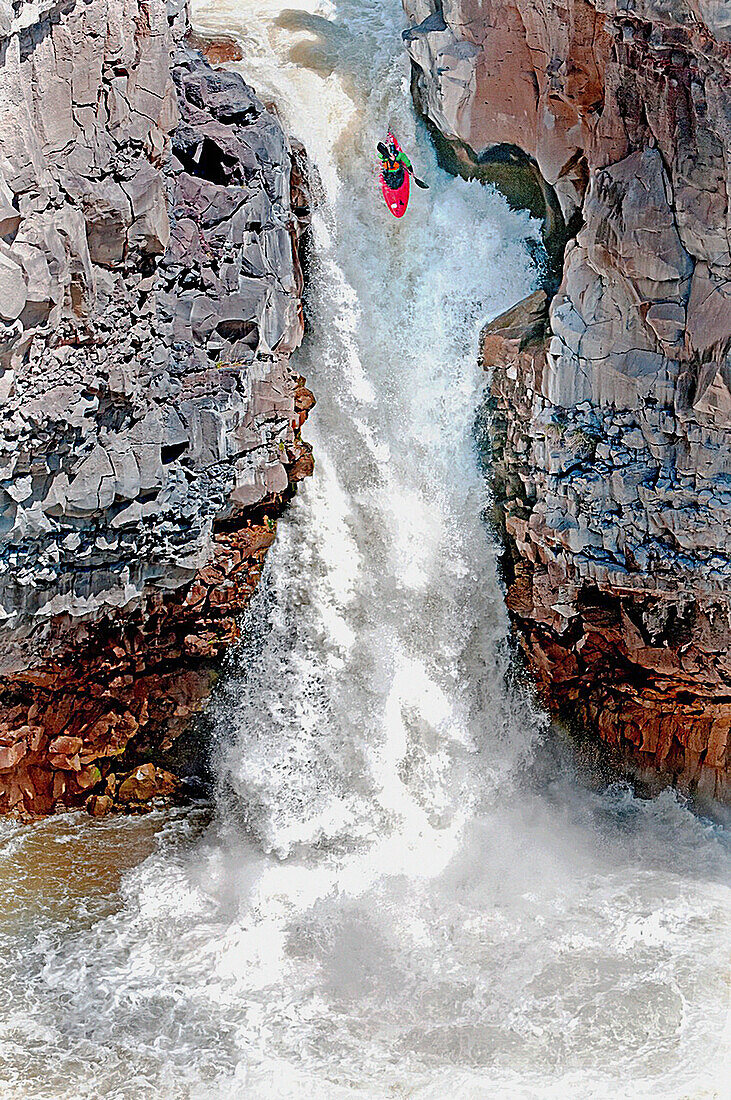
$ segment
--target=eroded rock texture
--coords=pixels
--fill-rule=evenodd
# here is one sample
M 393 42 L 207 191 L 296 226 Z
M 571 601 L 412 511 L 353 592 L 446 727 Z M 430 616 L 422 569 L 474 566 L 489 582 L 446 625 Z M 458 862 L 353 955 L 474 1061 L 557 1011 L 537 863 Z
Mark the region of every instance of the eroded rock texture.
M 484 360 L 492 373 L 497 490 L 512 560 L 508 601 L 547 701 L 558 709 L 567 703 L 643 776 L 662 776 L 687 789 L 727 798 L 731 712 L 731 241 L 729 204 L 731 147 L 731 8 L 713 0 L 569 0 L 561 4 L 530 0 L 405 0 L 413 26 L 405 37 L 415 68 L 414 88 L 420 107 L 456 148 L 461 158 L 475 164 L 516 149 L 534 161 L 576 235 L 567 245 L 560 287 L 549 303 L 533 299 L 487 328 Z
M 302 336 L 301 277 L 296 245 L 307 215 L 301 151 L 292 149 L 278 122 L 237 74 L 216 70 L 180 41 L 188 27 L 184 7 L 167 13 L 163 0 L 71 0 L 8 4 L 0 0 L 0 722 L 0 807 L 43 811 L 99 793 L 113 760 L 121 758 L 132 741 L 189 715 L 212 679 L 206 662 L 236 635 L 234 617 L 258 572 L 272 517 L 290 483 L 311 470 L 311 457 L 298 432 L 312 400 L 288 360 Z M 269 518 L 250 511 L 264 500 Z M 263 522 L 266 538 L 251 535 Z

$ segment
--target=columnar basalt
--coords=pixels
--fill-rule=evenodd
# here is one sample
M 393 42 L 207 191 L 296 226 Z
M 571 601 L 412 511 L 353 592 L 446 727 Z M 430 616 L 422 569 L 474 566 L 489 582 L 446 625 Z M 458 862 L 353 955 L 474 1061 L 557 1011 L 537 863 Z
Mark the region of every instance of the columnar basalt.
M 453 145 L 477 163 L 488 160 L 493 149 L 514 145 L 532 160 L 556 196 L 573 238 L 566 248 L 560 285 L 550 300 L 531 299 L 487 328 L 483 358 L 491 374 L 496 498 L 508 545 L 508 604 L 545 698 L 556 710 L 567 707 L 619 751 L 630 771 L 727 799 L 731 718 L 731 244 L 729 186 L 731 175 L 731 14 L 722 2 L 570 0 L 561 5 L 513 0 L 405 1 L 412 25 L 406 36 L 418 105 Z
M 212 661 L 236 635 L 236 618 L 258 574 L 275 514 L 294 481 L 312 471 L 312 459 L 298 432 L 314 400 L 289 362 L 303 332 L 298 244 L 308 218 L 303 151 L 287 139 L 278 121 L 237 74 L 216 69 L 185 44 L 186 13 L 159 0 L 100 0 L 4 4 L 0 1 L 0 513 L 0 808 L 39 812 L 88 800 L 100 811 L 117 790 L 113 770 L 177 733 L 210 689 Z

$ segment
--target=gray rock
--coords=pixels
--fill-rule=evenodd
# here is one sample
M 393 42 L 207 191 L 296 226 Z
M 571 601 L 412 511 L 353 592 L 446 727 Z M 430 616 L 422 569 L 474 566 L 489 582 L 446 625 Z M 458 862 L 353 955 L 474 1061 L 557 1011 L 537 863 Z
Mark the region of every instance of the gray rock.
M 293 441 L 295 377 L 288 356 L 302 336 L 299 302 L 301 275 L 292 242 L 300 228 L 290 202 L 290 147 L 279 123 L 237 74 L 214 71 L 199 54 L 176 45 L 188 20 L 184 5 L 152 0 L 143 7 L 91 0 L 80 6 L 0 2 L 0 366 L 0 604 L 3 609 L 3 669 L 21 667 L 34 657 L 25 639 L 31 626 L 41 641 L 57 616 L 95 616 L 130 603 L 152 588 L 182 585 L 211 556 L 213 522 L 286 487 L 280 444 Z M 19 48 L 22 33 L 34 40 L 31 54 Z
M 0 251 L 0 319 L 7 322 L 15 321 L 21 314 L 26 302 L 26 286 L 22 267 L 8 256 L 4 255 Z

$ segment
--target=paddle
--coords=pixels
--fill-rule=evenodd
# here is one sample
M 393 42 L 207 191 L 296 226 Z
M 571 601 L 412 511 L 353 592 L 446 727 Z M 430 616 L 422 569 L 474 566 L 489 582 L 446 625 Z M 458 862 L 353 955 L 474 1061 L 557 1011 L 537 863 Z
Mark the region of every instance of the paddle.
M 413 169 L 407 169 L 412 177 L 414 181 L 420 188 L 424 189 L 428 189 L 429 185 L 423 181 L 418 178 L 413 171 Z

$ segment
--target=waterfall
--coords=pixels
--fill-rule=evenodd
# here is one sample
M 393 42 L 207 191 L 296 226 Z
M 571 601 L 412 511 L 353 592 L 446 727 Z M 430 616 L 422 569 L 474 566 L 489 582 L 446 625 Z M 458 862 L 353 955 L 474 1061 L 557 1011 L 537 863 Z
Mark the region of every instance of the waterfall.
M 489 189 L 444 175 L 411 106 L 398 0 L 301 0 L 297 11 L 276 3 L 199 0 L 192 12 L 199 31 L 232 33 L 243 42 L 242 72 L 305 143 L 323 184 L 314 213 L 307 338 L 296 363 L 319 398 L 307 428 L 318 466 L 279 524 L 279 536 L 212 711 L 218 787 L 213 821 L 202 810 L 99 823 L 51 820 L 37 827 L 0 824 L 0 984 L 9 1007 L 0 1057 L 0 1095 L 7 1097 L 224 1100 L 536 1097 L 681 1097 L 721 1087 L 728 1047 L 729 860 L 723 830 L 691 814 L 671 792 L 642 803 L 624 786 L 592 790 L 553 741 L 528 692 L 514 682 L 494 538 L 482 518 L 489 500 L 476 453 L 474 422 L 485 384 L 476 357 L 480 326 L 533 289 L 536 225 Z M 414 192 L 406 218 L 392 219 L 379 193 L 375 144 L 392 127 L 431 189 Z

